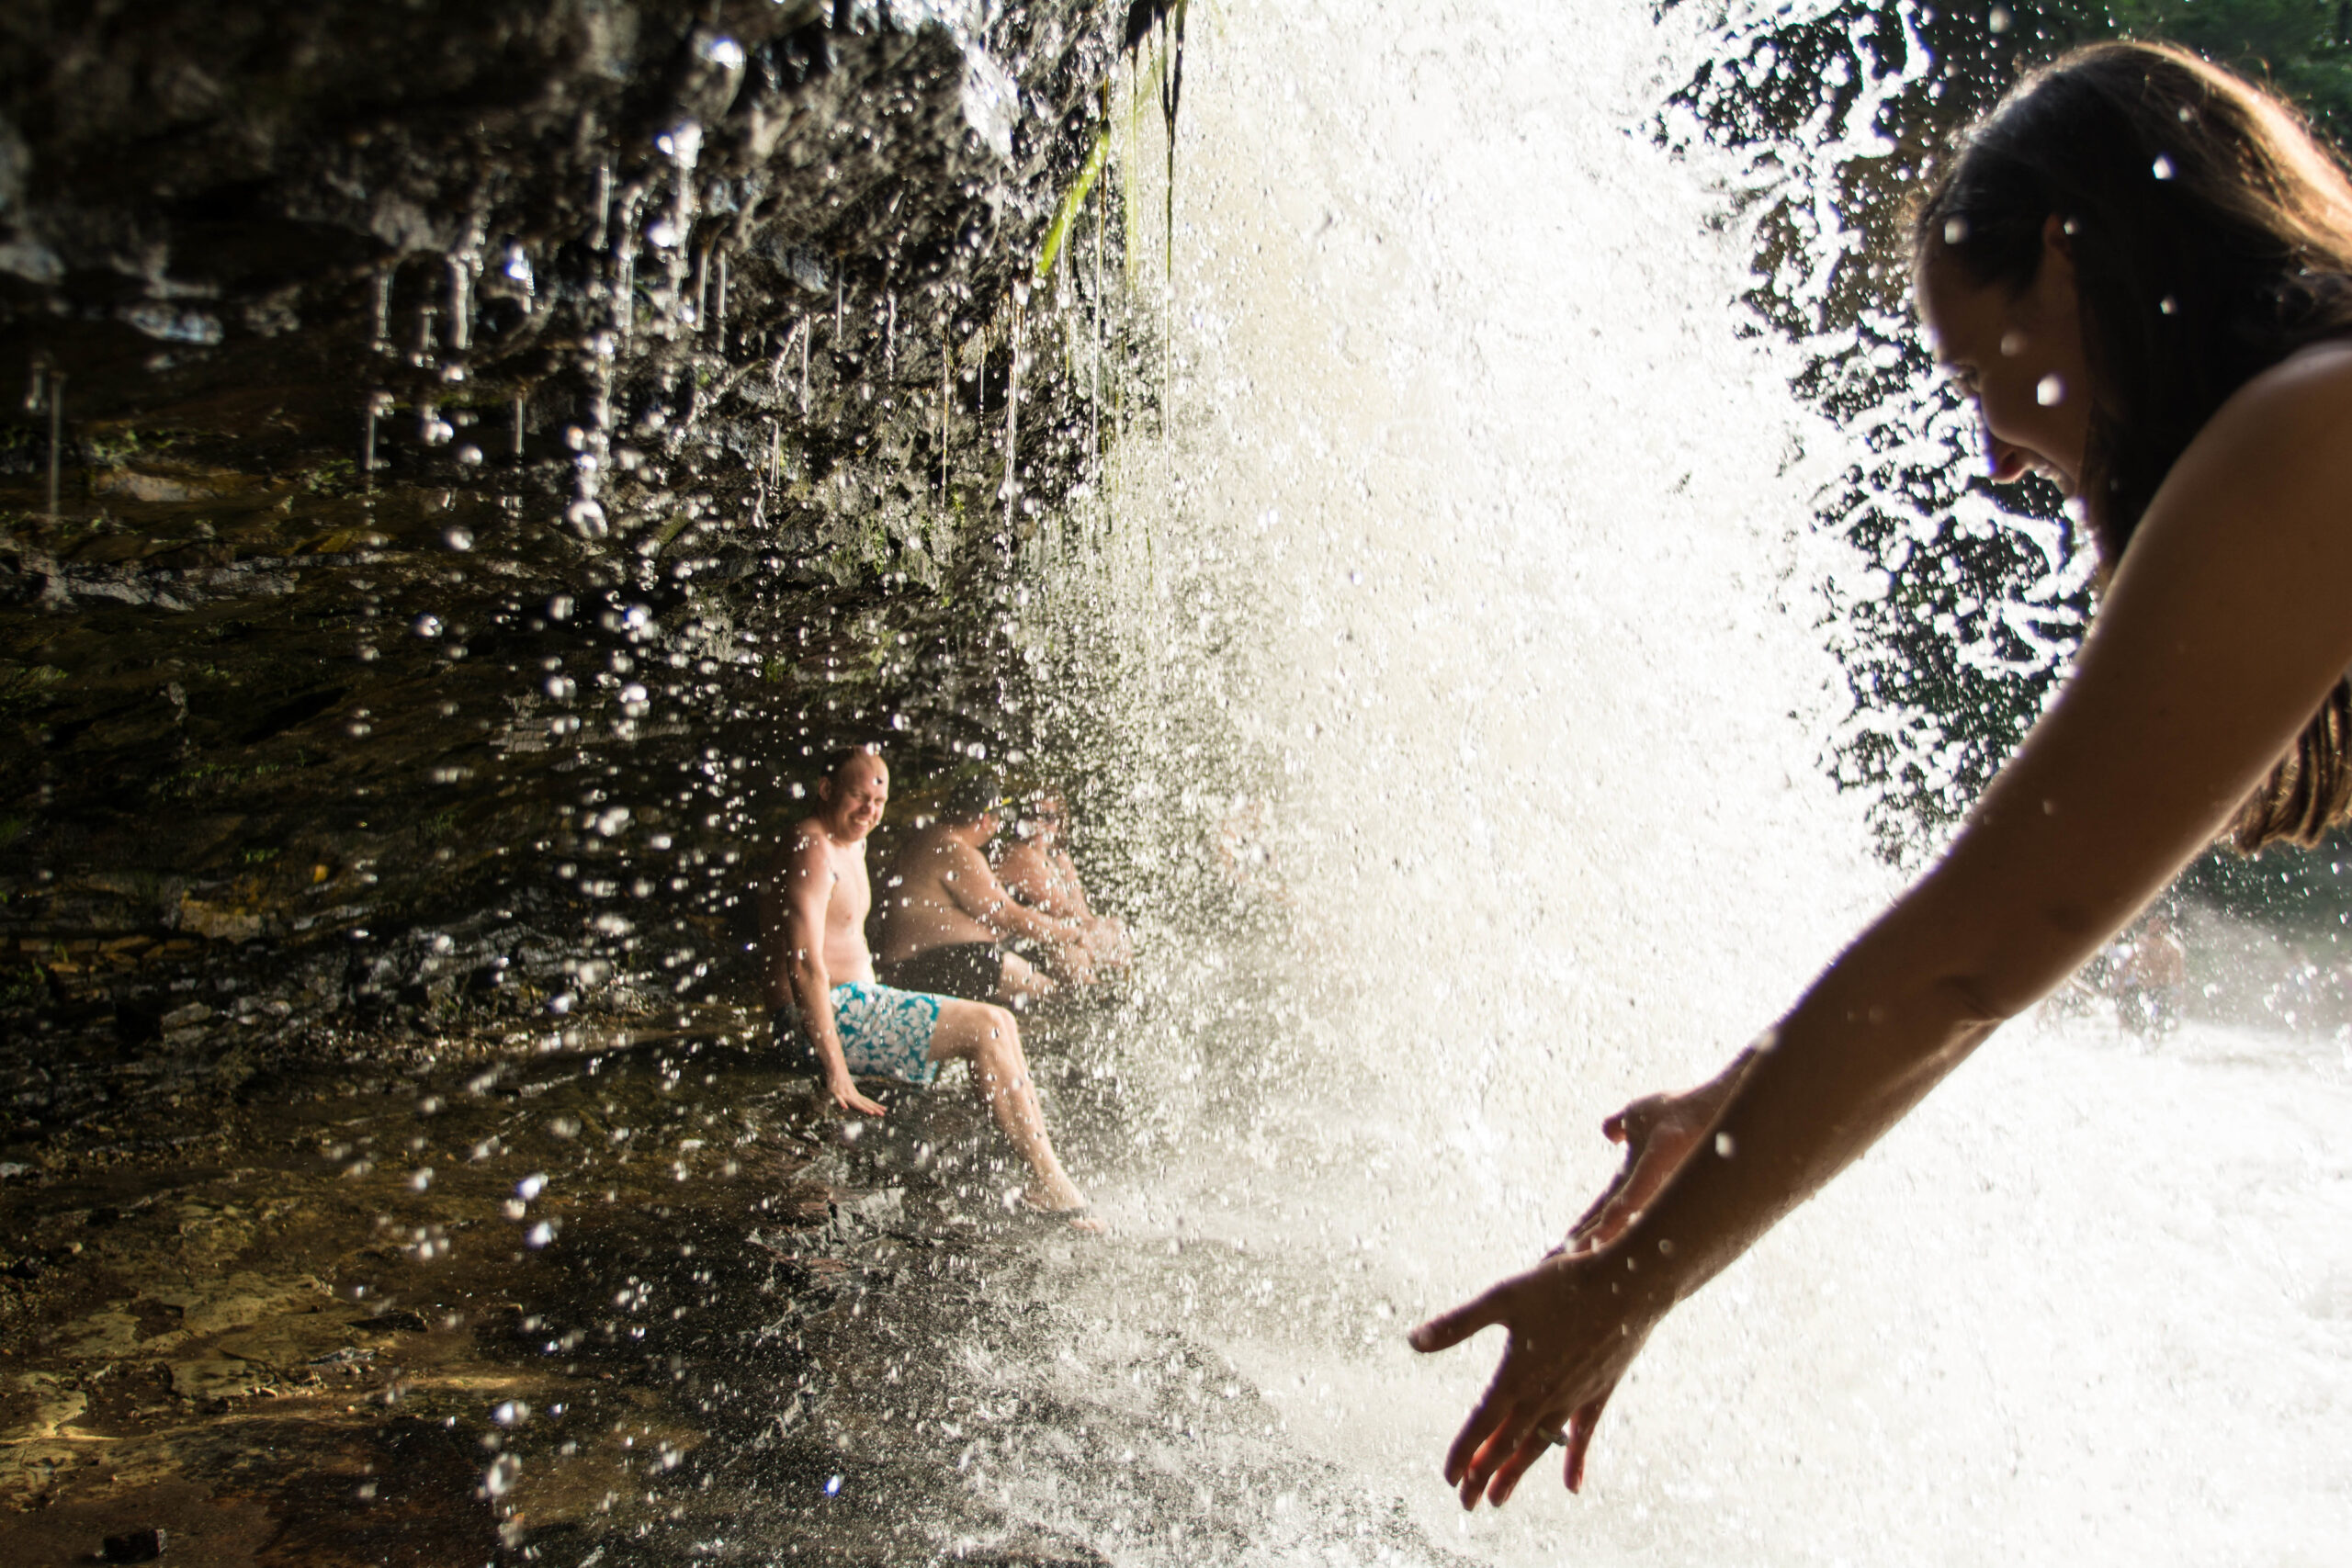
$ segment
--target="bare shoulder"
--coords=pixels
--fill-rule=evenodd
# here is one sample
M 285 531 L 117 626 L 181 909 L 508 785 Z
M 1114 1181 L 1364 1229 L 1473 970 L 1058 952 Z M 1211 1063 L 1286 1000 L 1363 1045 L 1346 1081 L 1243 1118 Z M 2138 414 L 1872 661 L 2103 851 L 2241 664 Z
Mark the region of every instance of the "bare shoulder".
M 996 861 L 1000 873 L 1008 876 L 1031 874 L 1050 865 L 1044 852 L 1033 840 L 1022 840 L 1009 844 L 997 854 Z
M 2298 560 L 2306 570 L 2322 572 L 2352 556 L 2352 342 L 2332 342 L 2310 346 L 2252 378 L 2217 411 L 2178 459 L 2143 521 L 2140 536 L 2209 538 L 2212 548 L 2285 552 L 2279 558 Z M 2136 536 L 2132 554 L 2144 553 Z
M 777 874 L 787 875 L 807 875 L 831 872 L 831 865 L 829 842 L 820 822 L 812 818 L 795 824 L 776 862 Z
M 2334 340 L 2307 347 L 2251 378 L 2219 409 L 2185 455 L 2232 471 L 2232 479 L 2288 483 L 2352 466 L 2352 442 L 2342 439 L 2352 414 L 2352 340 Z

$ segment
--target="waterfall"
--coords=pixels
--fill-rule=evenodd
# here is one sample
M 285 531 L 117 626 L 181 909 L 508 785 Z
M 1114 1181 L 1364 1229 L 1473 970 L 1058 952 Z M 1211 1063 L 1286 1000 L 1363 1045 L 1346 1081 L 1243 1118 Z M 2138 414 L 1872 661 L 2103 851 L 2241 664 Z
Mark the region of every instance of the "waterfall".
M 1121 451 L 1109 556 L 1069 563 L 1044 612 L 1060 753 L 1148 943 L 1139 1004 L 1091 1048 L 1128 1104 L 1097 1186 L 1120 1235 L 1039 1286 L 1103 1325 L 1100 1366 L 1053 1372 L 1061 1398 L 1164 1335 L 1213 1347 L 1262 1412 L 1267 1455 L 1234 1445 L 1202 1463 L 1195 1512 L 1159 1513 L 1113 1470 L 1012 1491 L 1062 1527 L 1171 1562 L 1208 1513 L 1249 1535 L 1251 1560 L 1415 1561 L 1438 1549 L 1492 1562 L 2299 1559 L 2346 1530 L 2352 1260 L 2339 1195 L 2347 1074 L 2336 1046 L 2192 1029 L 2154 1055 L 2108 1024 L 2052 1014 L 2015 1023 L 1883 1146 L 1663 1327 L 1605 1418 L 1584 1499 L 1532 1478 L 1504 1512 L 1462 1520 L 1435 1471 L 1500 1344 L 1416 1359 L 1401 1331 L 1540 1255 L 1614 1168 L 1598 1122 L 1630 1096 L 1708 1073 L 1770 1019 L 1898 886 L 1823 763 L 1846 702 L 1821 629 L 1823 588 L 1857 563 L 1815 524 L 1815 500 L 1860 453 L 1787 389 L 1804 346 L 1760 336 L 1738 302 L 1754 251 L 1731 162 L 1667 155 L 1644 127 L 1706 47 L 1690 7 L 1231 4 L 1195 16 L 1169 270 L 1168 446 Z M 1398 1498 L 1419 1532 L 1404 1543 L 1329 1498 Z M 1157 212 L 1149 152 L 1126 159 L 1130 211 Z

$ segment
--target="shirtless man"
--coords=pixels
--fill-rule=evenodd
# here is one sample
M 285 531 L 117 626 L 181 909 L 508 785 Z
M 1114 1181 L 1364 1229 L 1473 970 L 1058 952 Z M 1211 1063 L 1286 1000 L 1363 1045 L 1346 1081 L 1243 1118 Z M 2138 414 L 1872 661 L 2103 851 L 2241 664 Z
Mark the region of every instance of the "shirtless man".
M 865 853 L 866 838 L 882 816 L 888 795 L 888 771 L 871 749 L 838 752 L 818 789 L 819 811 L 797 826 L 787 847 L 758 883 L 766 993 L 779 1038 L 807 1050 L 838 1108 L 878 1117 L 886 1109 L 858 1091 L 853 1074 L 884 1075 L 928 1087 L 943 1061 L 967 1061 L 976 1089 L 1033 1175 L 1020 1200 L 1033 1211 L 1070 1215 L 1077 1229 L 1099 1229 L 1047 1140 L 1013 1017 L 997 1005 L 899 990 L 876 983 L 864 927 L 872 901 Z
M 1116 918 L 1099 916 L 1091 910 L 1073 860 L 1061 840 L 1068 815 L 1062 795 L 1049 791 L 1037 796 L 1015 829 L 1015 840 L 996 858 L 996 876 L 1019 903 L 1052 917 L 1075 923 L 1083 934 L 1082 949 L 1076 954 L 1096 964 L 1118 967 L 1129 962 L 1130 952 L 1125 927 Z
M 894 987 L 1022 1005 L 1052 994 L 1056 984 L 1033 964 L 1000 946 L 1002 940 L 1026 938 L 1050 955 L 1079 946 L 1084 931 L 1079 923 L 1024 907 L 1001 886 L 982 852 L 1001 825 L 1000 793 L 990 781 L 972 780 L 951 791 L 939 821 L 918 833 L 899 855 L 882 901 L 879 940 L 882 978 Z M 1047 958 L 1057 970 L 1064 966 L 1057 957 Z M 1083 970 L 1082 951 L 1073 967 Z

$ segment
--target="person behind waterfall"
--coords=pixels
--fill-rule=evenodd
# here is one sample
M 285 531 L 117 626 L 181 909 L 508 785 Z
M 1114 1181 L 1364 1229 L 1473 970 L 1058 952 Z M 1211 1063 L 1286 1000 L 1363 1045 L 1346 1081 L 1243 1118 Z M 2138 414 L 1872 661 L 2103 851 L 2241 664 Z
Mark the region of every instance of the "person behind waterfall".
M 1978 408 L 1996 482 L 2044 473 L 2077 500 L 2104 568 L 2098 613 L 2065 684 L 1931 869 L 1831 964 L 1770 1031 L 1702 1089 L 1638 1100 L 1603 1123 L 1628 1150 L 1618 1177 L 1545 1260 L 1413 1331 L 1414 1348 L 1437 1352 L 1491 1325 L 1508 1330 L 1499 1368 L 1448 1450 L 1443 1469 L 1465 1507 L 1504 1500 L 1550 1445 L 1564 1445 L 1566 1484 L 1578 1488 L 1596 1421 L 1659 1321 L 1873 1144 L 1998 1027 L 2058 987 L 2221 834 L 2244 852 L 2276 842 L 2316 843 L 2352 798 L 2352 184 L 2290 109 L 2244 81 L 2173 47 L 2122 43 L 2075 51 L 2022 82 L 1935 170 L 1913 226 L 1915 293 L 1936 354 Z
M 859 1091 L 855 1076 L 888 1077 L 927 1087 L 946 1060 L 967 1062 L 974 1086 L 1032 1175 L 1017 1200 L 1032 1211 L 1069 1215 L 1080 1229 L 1098 1228 L 1086 1214 L 1086 1199 L 1063 1169 L 1045 1130 L 1015 1021 L 1008 1010 L 983 1002 L 903 990 L 877 984 L 864 930 L 873 899 L 865 860 L 866 840 L 888 801 L 889 775 L 885 762 L 871 748 L 835 752 L 818 788 L 819 810 L 795 826 L 785 852 L 763 873 L 758 888 L 766 995 L 778 1037 L 805 1054 L 840 1110 L 880 1117 L 887 1108 Z
M 1001 885 L 984 852 L 1002 823 L 1002 791 L 992 779 L 966 779 L 950 790 L 938 820 L 916 833 L 893 862 L 879 911 L 880 973 L 888 984 L 1020 1007 L 1051 995 L 1057 987 L 1049 976 L 1001 944 L 1010 939 L 1027 939 L 1060 973 L 1087 976 L 1080 924 L 1024 907 Z
M 1023 905 L 1055 919 L 1074 923 L 1081 932 L 1081 942 L 1045 953 L 1048 967 L 1057 967 L 1057 977 L 1084 984 L 1101 968 L 1123 967 L 1130 962 L 1131 949 L 1124 924 L 1114 917 L 1097 915 L 1090 906 L 1075 863 L 1063 840 L 1069 817 L 1064 795 L 1049 788 L 1034 795 L 1014 821 L 1009 841 L 1001 840 L 994 856 L 994 873 L 1008 893 Z

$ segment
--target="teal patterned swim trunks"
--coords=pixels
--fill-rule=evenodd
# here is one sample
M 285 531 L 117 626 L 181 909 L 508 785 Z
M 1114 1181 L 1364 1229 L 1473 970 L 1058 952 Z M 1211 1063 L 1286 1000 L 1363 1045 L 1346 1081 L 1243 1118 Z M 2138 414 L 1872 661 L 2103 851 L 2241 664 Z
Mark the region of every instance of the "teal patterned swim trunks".
M 928 994 L 906 991 L 870 982 L 846 982 L 831 987 L 829 996 L 849 1071 L 854 1076 L 886 1076 L 927 1087 L 936 1078 L 940 1065 L 927 1055 L 941 1010 L 941 998 Z M 797 1008 L 787 1006 L 775 1010 L 772 1021 L 779 1042 L 797 1050 L 810 1071 L 821 1073 L 821 1063 L 800 1024 Z

